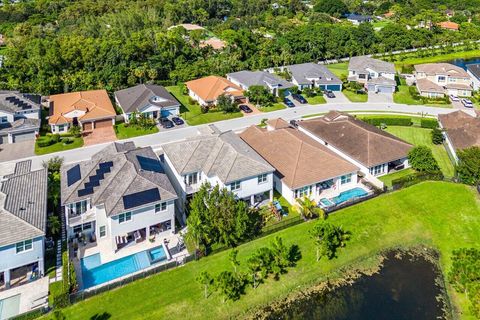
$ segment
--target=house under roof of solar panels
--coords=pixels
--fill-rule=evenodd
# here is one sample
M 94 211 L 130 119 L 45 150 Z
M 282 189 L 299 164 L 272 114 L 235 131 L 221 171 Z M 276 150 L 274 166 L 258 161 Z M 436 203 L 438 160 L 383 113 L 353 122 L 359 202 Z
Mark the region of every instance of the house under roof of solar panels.
M 167 201 L 176 199 L 177 195 L 164 170 L 157 156 L 151 147 L 137 148 L 132 141 L 125 143 L 113 143 L 94 155 L 90 160 L 63 166 L 61 172 L 61 199 L 62 205 L 75 204 L 87 199 L 90 206 L 103 206 L 107 217 L 113 216 L 161 201 Z

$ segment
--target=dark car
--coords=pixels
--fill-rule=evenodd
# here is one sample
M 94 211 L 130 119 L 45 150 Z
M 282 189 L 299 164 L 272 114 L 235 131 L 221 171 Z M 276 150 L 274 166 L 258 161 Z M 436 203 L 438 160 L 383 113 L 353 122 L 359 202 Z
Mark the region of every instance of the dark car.
M 289 99 L 288 98 L 284 98 L 284 102 L 288 108 L 289 106 L 290 108 L 295 107 L 294 103 Z
M 252 111 L 252 109 L 246 105 L 242 104 L 243 105 L 239 105 L 239 109 L 246 113 L 251 113 Z
M 172 121 L 168 119 L 162 119 L 162 124 L 163 128 L 167 129 L 175 127 L 174 126 L 174 125 Z
M 184 123 L 183 119 L 182 119 L 178 117 L 173 117 L 172 120 L 175 124 L 175 125 L 180 126 L 178 125 L 183 125 Z
M 307 102 L 307 101 L 302 95 L 298 94 L 292 94 L 293 99 L 294 99 L 301 103 L 302 104 L 306 104 Z
M 331 91 L 329 90 L 327 90 L 324 92 L 327 97 L 330 98 L 335 98 L 335 94 Z

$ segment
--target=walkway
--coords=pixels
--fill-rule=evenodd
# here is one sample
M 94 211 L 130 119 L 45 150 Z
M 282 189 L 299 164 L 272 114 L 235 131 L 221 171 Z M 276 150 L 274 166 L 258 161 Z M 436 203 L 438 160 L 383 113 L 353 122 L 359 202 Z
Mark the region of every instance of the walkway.
M 12 313 L 16 313 L 16 315 L 31 311 L 32 310 L 49 305 L 48 304 L 49 281 L 47 276 L 20 286 L 13 287 L 7 290 L 0 292 L 0 301 L 7 299 L 8 307 Z

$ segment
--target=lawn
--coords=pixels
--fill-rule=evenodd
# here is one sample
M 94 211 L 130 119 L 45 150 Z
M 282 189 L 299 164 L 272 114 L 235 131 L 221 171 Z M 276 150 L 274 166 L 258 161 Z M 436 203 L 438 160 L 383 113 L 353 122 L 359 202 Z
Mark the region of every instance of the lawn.
M 137 126 L 125 125 L 125 123 L 119 123 L 114 126 L 114 127 L 116 135 L 118 139 L 126 139 L 135 137 L 145 135 L 156 133 L 159 131 L 156 125 L 151 128 L 149 129 L 143 129 Z
M 209 123 L 219 121 L 242 117 L 242 113 L 240 111 L 231 113 L 226 113 L 215 111 L 211 111 L 206 113 L 202 113 L 199 104 L 190 104 L 189 99 L 187 95 L 182 94 L 180 86 L 170 86 L 165 88 L 182 104 L 181 109 L 181 115 L 186 122 L 190 125 L 197 125 Z
M 431 140 L 431 129 L 420 128 L 416 127 L 390 126 L 385 130 L 392 134 L 414 145 L 425 145 L 431 148 L 433 155 L 437 161 L 445 177 L 453 177 L 454 173 L 454 168 L 452 163 L 443 145 L 434 145 Z
M 52 153 L 69 150 L 82 147 L 84 142 L 82 137 L 68 137 L 69 139 L 73 139 L 73 143 L 65 144 L 61 139 L 61 141 L 49 146 L 45 147 L 40 147 L 39 148 L 38 143 L 35 143 L 35 154 L 38 155 L 42 155 Z M 42 136 L 37 139 L 37 142 L 48 138 L 46 136 Z
M 442 103 L 427 103 L 425 104 L 422 100 L 416 99 L 411 95 L 409 90 L 409 86 L 406 84 L 404 79 L 402 79 L 401 84 L 397 86 L 397 91 L 394 93 L 393 98 L 394 102 L 399 104 L 414 105 L 425 105 L 435 107 L 451 108 L 452 106 L 449 102 L 448 104 Z
M 352 102 L 361 102 L 363 103 L 368 101 L 368 94 L 358 94 L 349 90 L 342 90 L 343 93 L 347 98 L 349 100 Z
M 429 63 L 446 62 L 455 59 L 467 59 L 480 57 L 480 50 L 478 49 L 476 50 L 464 50 L 466 51 L 461 50 L 457 52 L 448 53 L 446 54 L 430 53 L 425 57 L 416 57 L 412 54 L 404 55 L 402 60 L 395 63 L 396 69 L 400 71 L 403 65 L 413 65 L 418 64 Z M 397 59 L 401 57 L 400 55 L 396 56 Z
M 327 68 L 339 78 L 344 78 L 348 77 L 348 62 L 341 62 L 343 63 L 330 64 L 326 65 Z
M 323 95 L 316 95 L 318 96 L 310 97 L 305 97 L 308 103 L 308 104 L 313 105 L 321 104 L 325 104 L 326 102 L 325 97 L 324 99 Z
M 233 270 L 228 258 L 228 250 L 186 265 L 180 268 L 161 273 L 146 279 L 140 280 L 121 288 L 104 293 L 65 309 L 64 313 L 67 319 L 183 319 L 187 316 L 191 319 L 231 319 L 244 317 L 247 312 L 301 289 L 325 280 L 339 277 L 340 268 L 361 262 L 363 266 L 378 263 L 373 257 L 382 250 L 393 247 L 423 244 L 437 248 L 440 253 L 440 264 L 445 274 L 450 268 L 450 259 L 452 250 L 463 247 L 480 247 L 480 210 L 478 196 L 473 188 L 462 185 L 443 182 L 425 182 L 394 193 L 390 193 L 337 212 L 329 217 L 329 221 L 351 232 L 351 238 L 346 247 L 339 252 L 338 258 L 327 261 L 316 262 L 314 244 L 309 235 L 313 222 L 297 225 L 240 246 L 238 257 L 241 262 L 240 270 L 245 270 L 245 261 L 254 250 L 267 245 L 276 236 L 281 236 L 287 244 L 297 244 L 303 256 L 296 266 L 280 277 L 279 281 L 269 279 L 256 290 L 248 288 L 246 293 L 239 301 L 222 303 L 222 298 L 215 293 L 207 299 L 203 299 L 203 289 L 195 279 L 203 270 L 215 275 L 225 270 Z M 462 295 L 456 294 L 449 286 L 448 291 L 454 298 L 454 302 L 463 312 L 462 318 L 470 320 L 466 301 Z
M 258 107 L 258 110 L 262 112 L 270 112 L 285 109 L 286 107 L 283 103 L 279 102 L 275 103 L 274 103 L 269 106 L 262 106 Z
M 415 171 L 414 169 L 410 168 L 408 168 L 400 171 L 382 176 L 377 179 L 381 180 L 385 185 L 385 186 L 390 187 L 392 186 L 392 182 L 393 180 L 401 178 L 414 173 Z

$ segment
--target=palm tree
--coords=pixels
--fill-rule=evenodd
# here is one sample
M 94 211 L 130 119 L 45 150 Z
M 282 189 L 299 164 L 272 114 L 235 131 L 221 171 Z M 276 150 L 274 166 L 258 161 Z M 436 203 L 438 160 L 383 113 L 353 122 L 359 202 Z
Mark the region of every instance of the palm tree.
M 53 235 L 55 235 L 59 233 L 60 232 L 61 224 L 59 219 L 58 216 L 53 215 L 48 218 L 48 224 L 50 229 L 50 233 Z
M 322 209 L 317 206 L 315 202 L 306 196 L 302 197 L 304 198 L 300 198 L 296 199 L 297 204 L 294 208 L 295 211 L 300 214 L 301 217 L 305 219 L 311 219 L 315 217 L 320 217 L 321 219 L 325 219 L 325 213 Z

